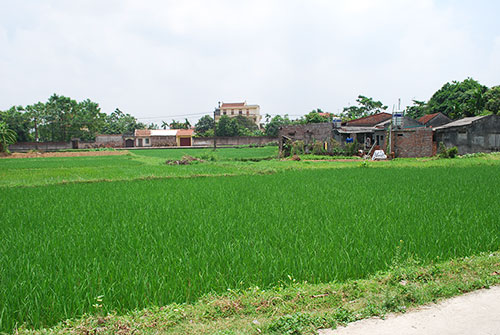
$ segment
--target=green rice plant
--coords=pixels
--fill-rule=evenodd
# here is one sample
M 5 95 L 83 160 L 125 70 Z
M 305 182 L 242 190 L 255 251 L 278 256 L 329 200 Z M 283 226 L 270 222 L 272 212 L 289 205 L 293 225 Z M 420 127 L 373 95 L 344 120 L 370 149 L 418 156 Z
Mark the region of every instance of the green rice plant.
M 291 170 L 273 174 L 221 177 L 168 179 L 0 188 L 0 331 L 11 331 L 16 325 L 25 324 L 29 327 L 50 326 L 62 320 L 90 313 L 123 312 L 150 306 L 160 306 L 173 302 L 193 301 L 205 294 L 258 286 L 265 289 L 293 278 L 298 282 L 322 283 L 364 277 L 392 266 L 394 257 L 404 259 L 413 256 L 425 262 L 464 256 L 497 249 L 500 244 L 500 235 L 492 233 L 500 229 L 500 207 L 491 203 L 500 196 L 500 183 L 496 161 L 479 164 L 477 159 L 443 160 L 421 163 L 417 160 L 374 163 L 372 169 L 331 168 L 331 163 L 278 162 L 230 163 L 237 170 L 249 165 L 307 167 L 302 170 Z M 204 163 L 182 168 L 191 169 L 202 167 Z

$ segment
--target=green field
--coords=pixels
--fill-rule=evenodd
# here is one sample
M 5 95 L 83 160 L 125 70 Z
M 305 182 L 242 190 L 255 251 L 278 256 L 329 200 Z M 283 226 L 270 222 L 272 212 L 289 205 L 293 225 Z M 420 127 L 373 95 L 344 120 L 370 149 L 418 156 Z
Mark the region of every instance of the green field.
M 53 325 L 59 321 L 88 313 L 123 312 L 134 309 L 196 300 L 204 294 L 254 286 L 271 287 L 292 279 L 317 283 L 364 277 L 387 268 L 398 252 L 398 257 L 416 256 L 425 262 L 475 254 L 484 251 L 497 250 L 500 245 L 500 207 L 495 203 L 500 197 L 500 161 L 498 155 L 481 158 L 446 160 L 399 160 L 377 163 L 369 162 L 366 168 L 359 162 L 300 162 L 265 160 L 257 162 L 240 160 L 266 158 L 276 155 L 276 148 L 221 149 L 210 161 L 186 166 L 166 166 L 165 159 L 178 159 L 187 153 L 179 150 L 143 150 L 124 156 L 59 158 L 0 159 L 0 331 L 9 331 L 23 323 L 35 328 Z M 186 152 L 193 156 L 213 157 L 212 151 Z

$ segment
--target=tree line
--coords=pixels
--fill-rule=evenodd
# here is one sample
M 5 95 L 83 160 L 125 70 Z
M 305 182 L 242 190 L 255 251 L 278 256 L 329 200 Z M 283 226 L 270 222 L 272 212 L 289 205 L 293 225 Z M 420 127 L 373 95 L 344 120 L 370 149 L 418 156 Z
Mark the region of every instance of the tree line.
M 74 138 L 85 140 L 94 140 L 97 134 L 133 134 L 136 129 L 160 129 L 159 125 L 152 123 L 148 125 L 140 122 L 133 116 L 117 109 L 109 115 L 100 111 L 99 104 L 88 99 L 79 102 L 66 96 L 54 94 L 44 103 L 40 102 L 26 106 L 14 106 L 7 110 L 0 112 L 0 139 L 5 145 L 12 141 L 25 142 L 35 141 L 44 142 L 67 142 Z M 477 115 L 498 114 L 500 110 L 500 86 L 489 88 L 470 77 L 462 81 L 453 81 L 445 84 L 427 101 L 414 100 L 413 105 L 406 107 L 405 112 L 407 116 L 418 118 L 424 115 L 441 112 L 453 120 Z M 241 115 L 235 117 L 221 116 L 214 131 L 214 119 L 208 115 L 203 116 L 195 125 L 197 136 L 262 136 L 277 137 L 280 127 L 293 124 L 299 124 L 331 122 L 334 115 L 330 113 L 325 113 L 319 108 L 293 121 L 288 115 L 265 116 L 265 124 L 262 129 L 251 120 Z M 386 111 L 388 107 L 381 102 L 360 94 L 354 106 L 344 107 L 340 117 L 345 121 L 367 116 Z M 172 120 L 172 123 L 162 122 L 161 128 L 180 129 L 193 128 L 187 119 L 183 122 Z
M 29 142 L 33 141 L 46 142 L 67 142 L 74 138 L 78 138 L 82 140 L 94 140 L 97 134 L 131 134 L 136 129 L 143 129 L 148 126 L 140 122 L 132 115 L 124 113 L 118 108 L 110 114 L 103 113 L 97 103 L 87 99 L 80 102 L 65 96 L 54 94 L 45 102 L 40 102 L 26 106 L 14 106 L 7 110 L 0 112 L 0 123 L 15 132 L 17 142 Z

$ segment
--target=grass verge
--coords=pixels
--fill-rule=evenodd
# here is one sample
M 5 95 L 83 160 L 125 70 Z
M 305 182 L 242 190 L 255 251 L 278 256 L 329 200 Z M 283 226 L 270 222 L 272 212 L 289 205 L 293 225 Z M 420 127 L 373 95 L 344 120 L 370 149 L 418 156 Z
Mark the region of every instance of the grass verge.
M 206 295 L 194 304 L 174 304 L 135 311 L 124 315 L 109 314 L 105 315 L 99 313 L 99 301 L 96 302 L 96 311 L 93 315 L 74 320 L 67 320 L 52 328 L 41 330 L 31 330 L 21 327 L 16 330 L 15 334 L 195 334 L 314 334 L 318 328 L 327 328 L 374 316 L 382 316 L 391 312 L 404 312 L 414 307 L 500 283 L 500 252 L 494 252 L 442 262 L 433 262 L 423 265 L 412 259 L 401 262 L 396 259 L 388 271 L 379 273 L 369 278 L 361 280 L 352 280 L 342 283 L 315 284 L 297 283 L 292 279 L 268 290 L 263 290 L 257 287 L 236 291 L 229 290 L 223 295 Z

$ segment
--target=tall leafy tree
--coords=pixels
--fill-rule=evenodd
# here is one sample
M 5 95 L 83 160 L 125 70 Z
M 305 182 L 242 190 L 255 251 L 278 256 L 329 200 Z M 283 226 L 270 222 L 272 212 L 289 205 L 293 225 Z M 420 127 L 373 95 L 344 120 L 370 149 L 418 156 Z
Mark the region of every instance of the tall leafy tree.
M 360 94 L 356 100 L 358 106 L 351 106 L 343 108 L 343 114 L 344 118 L 349 119 L 349 120 L 367 116 L 379 113 L 385 111 L 388 107 L 386 106 L 380 101 L 373 100 L 373 98 L 364 96 Z
M 185 122 L 175 121 L 177 120 L 172 120 L 172 121 L 169 125 L 170 129 L 189 129 L 191 126 L 190 122 L 186 119 Z
M 480 115 L 483 111 L 485 106 L 486 100 L 484 96 L 488 89 L 488 88 L 470 77 L 461 82 L 455 81 L 446 83 L 432 96 L 427 105 L 428 105 L 427 113 L 430 114 L 440 112 L 452 119 L 458 119 L 469 116 Z
M 213 130 L 214 124 L 214 119 L 209 115 L 204 115 L 206 116 L 201 117 L 195 125 L 195 130 L 197 134 L 204 134 L 211 130 Z
M 413 104 L 412 106 L 408 106 L 405 110 L 405 114 L 408 116 L 412 118 L 417 119 L 425 115 L 427 107 L 425 101 L 413 100 Z
M 0 121 L 5 123 L 9 129 L 16 133 L 17 140 L 21 142 L 25 142 L 33 140 L 33 137 L 31 133 L 32 125 L 31 119 L 22 106 L 14 106 L 9 109 L 5 111 L 0 111 Z
M 7 153 L 9 153 L 8 147 L 10 144 L 14 144 L 16 142 L 16 138 L 17 136 L 15 131 L 11 129 L 10 130 L 5 122 L 0 122 L 0 152 Z
M 145 129 L 146 125 L 142 123 L 137 121 L 135 117 L 129 114 L 124 113 L 117 107 L 116 110 L 106 117 L 106 121 L 103 129 L 103 133 L 108 134 L 133 134 L 136 129 Z
M 314 110 L 309 113 L 305 115 L 304 122 L 305 123 L 323 123 L 328 122 L 328 118 L 324 117 L 318 113 L 322 113 L 322 110 L 320 109 L 316 109 L 318 110 Z
M 289 118 L 287 114 L 283 116 L 277 115 L 272 118 L 268 117 L 266 118 L 270 121 L 268 121 L 265 126 L 265 135 L 271 137 L 278 137 L 280 127 L 292 124 L 292 122 Z
M 235 119 L 236 118 L 231 118 L 226 115 L 222 115 L 219 120 L 216 127 L 216 135 L 225 137 L 228 136 L 228 137 L 233 136 L 238 136 L 239 134 L 239 128 L 238 124 Z
M 493 87 L 485 93 L 484 97 L 485 101 L 485 110 L 490 113 L 495 114 L 499 114 L 500 112 L 500 86 L 496 86 L 494 87 Z

